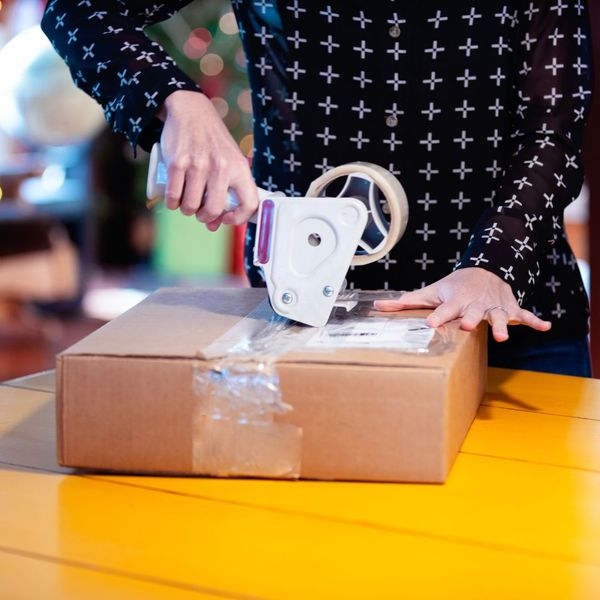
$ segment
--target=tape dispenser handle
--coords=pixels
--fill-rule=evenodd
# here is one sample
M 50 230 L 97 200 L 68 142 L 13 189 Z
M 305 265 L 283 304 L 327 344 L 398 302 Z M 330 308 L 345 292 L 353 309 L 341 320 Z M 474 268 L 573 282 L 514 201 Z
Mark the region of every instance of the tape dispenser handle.
M 168 176 L 166 166 L 162 156 L 161 148 L 159 143 L 155 143 L 152 148 L 150 153 L 146 191 L 147 200 L 146 205 L 149 208 L 153 208 L 164 198 Z M 228 190 L 227 202 L 224 208 L 225 212 L 233 211 L 238 207 L 240 203 L 236 193 L 232 190 Z M 257 187 L 259 201 L 260 201 L 270 196 L 279 195 Z M 249 220 L 255 223 L 256 214 Z

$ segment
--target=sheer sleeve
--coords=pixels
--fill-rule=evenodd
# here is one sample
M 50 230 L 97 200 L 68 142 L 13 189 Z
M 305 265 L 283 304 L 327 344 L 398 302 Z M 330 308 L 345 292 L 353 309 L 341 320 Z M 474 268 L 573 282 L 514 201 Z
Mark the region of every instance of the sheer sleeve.
M 456 268 L 477 266 L 493 272 L 511 285 L 520 304 L 535 284 L 540 274 L 539 260 L 563 232 L 563 212 L 566 206 L 579 195 L 583 180 L 582 149 L 583 130 L 592 92 L 591 38 L 585 0 L 531 0 L 519 3 L 520 7 L 515 13 L 516 38 L 515 47 L 515 82 L 511 108 L 513 154 L 496 188 L 493 207 L 485 211 L 473 231 L 467 248 Z
M 112 129 L 125 135 L 134 149 L 138 143 L 147 150 L 159 136 L 161 124 L 155 116 L 164 99 L 176 89 L 200 90 L 196 83 L 181 71 L 160 45 L 145 35 L 144 30 L 146 26 L 166 19 L 186 2 L 173 2 L 161 4 L 115 0 L 83 0 L 79 2 L 64 0 L 52 0 L 47 6 L 40 24 L 56 50 L 68 65 L 75 84 L 99 102 Z

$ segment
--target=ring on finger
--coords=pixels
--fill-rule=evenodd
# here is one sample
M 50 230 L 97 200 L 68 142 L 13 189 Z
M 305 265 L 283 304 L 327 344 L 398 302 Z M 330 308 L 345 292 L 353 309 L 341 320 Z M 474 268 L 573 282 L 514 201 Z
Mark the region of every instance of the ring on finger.
M 501 305 L 495 305 L 486 309 L 484 314 L 486 318 L 490 318 L 489 317 L 492 311 L 497 310 L 497 309 L 503 311 L 506 315 L 508 319 L 509 317 L 509 313 L 507 309 Z

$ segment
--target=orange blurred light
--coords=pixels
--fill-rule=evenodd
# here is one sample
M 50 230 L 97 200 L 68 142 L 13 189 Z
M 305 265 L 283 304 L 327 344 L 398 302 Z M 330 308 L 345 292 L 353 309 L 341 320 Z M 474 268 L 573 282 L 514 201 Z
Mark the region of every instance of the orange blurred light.
M 251 157 L 253 153 L 254 137 L 251 133 L 242 138 L 239 144 L 240 149 L 245 156 Z
M 237 99 L 237 103 L 239 107 L 243 112 L 250 113 L 252 112 L 252 104 L 250 90 L 248 89 L 243 89 L 239 94 Z
M 218 75 L 222 71 L 224 67 L 224 63 L 222 58 L 219 55 L 212 53 L 204 55 L 200 62 L 200 68 L 203 73 L 208 76 L 213 76 Z

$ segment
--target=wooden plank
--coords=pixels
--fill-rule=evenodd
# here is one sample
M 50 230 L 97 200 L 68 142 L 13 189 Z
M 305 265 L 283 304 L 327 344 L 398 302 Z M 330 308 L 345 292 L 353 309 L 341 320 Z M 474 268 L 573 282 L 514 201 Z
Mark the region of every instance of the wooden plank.
M 28 389 L 54 393 L 56 380 L 55 377 L 55 369 L 50 370 L 44 371 L 35 374 L 17 378 L 5 382 L 1 385 L 7 385 L 13 387 L 27 388 Z
M 203 593 L 196 589 L 182 590 L 175 581 L 172 585 L 167 582 L 158 583 L 139 578 L 133 578 L 117 571 L 103 570 L 93 565 L 77 564 L 66 564 L 55 558 L 4 551 L 0 548 L 0 598 L 14 600 L 30 600 L 35 599 L 56 600 L 216 600 L 235 597 L 227 595 L 216 595 Z
M 587 598 L 593 597 L 600 585 L 598 534 L 581 515 L 576 538 L 562 539 L 560 525 L 564 515 L 546 514 L 546 538 L 553 537 L 562 542 L 558 557 L 540 541 L 540 550 L 534 552 L 495 543 L 481 544 L 452 540 L 441 530 L 427 536 L 368 523 L 350 523 L 196 498 L 174 493 L 159 493 L 91 478 L 6 470 L 0 473 L 0 538 L 4 547 L 93 564 L 102 569 L 115 569 L 141 577 L 152 576 L 190 586 L 219 590 L 224 594 L 270 598 L 379 598 L 403 596 L 413 598 Z M 450 522 L 454 513 L 446 514 L 443 506 L 422 505 L 411 519 L 412 504 L 396 503 L 391 510 L 395 515 L 404 514 L 407 520 Z M 354 498 L 354 491 L 341 484 L 316 484 L 322 489 L 337 490 L 337 510 L 343 512 L 344 498 Z M 385 489 L 428 488 L 440 491 L 440 486 L 362 486 L 377 495 Z M 588 474 L 579 474 L 576 485 L 589 489 Z M 311 484 L 287 483 L 282 484 L 296 491 Z M 463 507 L 463 523 L 469 519 L 469 507 Z M 480 473 L 470 470 L 471 482 Z M 241 487 L 250 482 L 229 482 Z M 572 562 L 571 553 L 583 562 Z M 577 516 L 573 511 L 566 520 Z
M 489 369 L 487 390 L 483 403 L 485 405 L 532 412 L 600 420 L 600 380 L 547 374 L 493 368 Z
M 101 476 L 96 478 L 118 484 L 169 492 L 191 498 L 229 502 L 235 506 L 266 508 L 279 512 L 327 519 L 425 536 L 439 536 L 464 543 L 500 547 L 565 560 L 600 565 L 600 474 L 482 456 L 462 454 L 458 459 L 446 484 L 440 485 L 296 482 Z
M 74 568 L 98 568 L 109 576 L 144 579 L 151 576 L 191 589 L 214 590 L 228 597 L 384 597 L 400 587 L 412 597 L 504 597 L 517 594 L 533 598 L 589 598 L 600 583 L 600 473 L 583 470 L 596 468 L 599 455 L 594 385 L 575 389 L 567 384 L 581 380 L 510 372 L 491 379 L 492 397 L 485 402 L 467 440 L 465 451 L 502 457 L 461 454 L 445 486 L 260 481 L 110 476 L 67 477 L 12 468 L 0 470 L 0 544 L 10 556 L 29 554 L 39 561 L 69 560 Z M 53 398 L 51 394 L 0 386 L 0 461 L 28 463 L 40 469 L 53 467 Z M 427 574 L 433 562 L 438 576 L 434 582 Z M 560 463 L 562 467 L 537 464 L 532 461 Z M 515 399 L 530 405 L 515 407 Z M 60 581 L 49 590 L 62 590 Z
M 372 519 L 373 523 L 387 522 L 381 506 L 389 506 L 389 514 L 396 515 L 395 507 L 404 506 L 400 520 L 393 526 L 416 528 L 445 525 L 452 528 L 446 534 L 475 540 L 477 535 L 484 535 L 487 543 L 495 538 L 497 528 L 488 524 L 496 522 L 507 546 L 524 543 L 522 531 L 533 530 L 532 543 L 543 550 L 555 537 L 557 529 L 547 530 L 547 520 L 553 514 L 563 515 L 560 525 L 566 527 L 565 538 L 569 538 L 569 513 L 577 512 L 576 525 L 585 521 L 593 532 L 598 517 L 597 499 L 600 495 L 600 473 L 594 477 L 576 469 L 597 468 L 600 460 L 600 422 L 483 407 L 465 443 L 464 451 L 491 456 L 460 456 L 445 486 L 342 484 L 319 484 L 332 492 L 332 507 L 351 508 L 350 516 L 354 519 Z M 213 481 L 205 479 L 105 476 L 104 480 L 201 498 L 209 497 L 229 501 L 239 499 L 284 510 L 296 511 L 310 505 L 317 515 L 335 517 L 339 514 L 305 498 L 317 490 L 316 499 L 323 495 L 318 483 L 285 483 L 237 481 Z M 43 424 L 53 415 L 51 398 L 45 397 L 25 421 L 0 438 L 0 461 L 43 469 L 58 469 L 54 463 L 53 429 Z M 527 471 L 527 462 L 514 462 L 505 458 L 542 463 L 555 463 L 572 469 L 547 468 L 539 465 L 532 471 Z M 418 508 L 428 504 L 432 513 L 443 515 L 440 521 L 429 517 L 413 522 L 414 515 L 421 514 Z M 368 497 L 372 494 L 382 502 L 369 511 Z M 549 509 L 541 512 L 537 497 L 541 493 Z M 282 504 L 274 503 L 275 491 L 284 490 Z M 286 492 L 289 488 L 300 504 L 290 504 Z M 560 553 L 563 542 L 559 536 L 555 552 Z M 13 406 L 24 407 L 28 403 L 22 400 Z M 600 541 L 600 524 L 596 534 Z M 591 490 L 591 501 L 585 492 Z M 47 396 L 38 392 L 31 396 Z M 473 513 L 482 517 L 473 520 Z M 584 483 L 577 483 L 579 475 Z
M 600 421 L 503 409 L 482 405 L 462 447 L 463 452 L 473 453 L 577 469 L 585 469 L 600 472 Z

